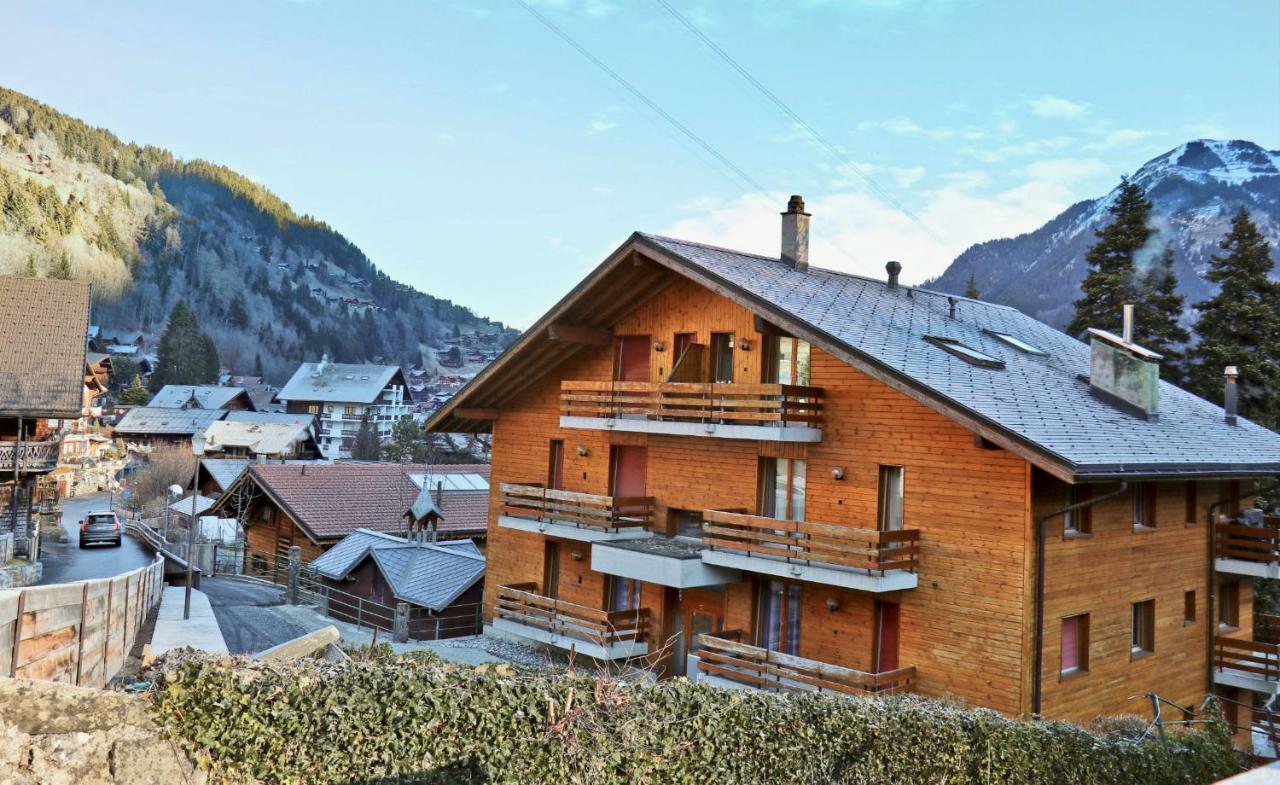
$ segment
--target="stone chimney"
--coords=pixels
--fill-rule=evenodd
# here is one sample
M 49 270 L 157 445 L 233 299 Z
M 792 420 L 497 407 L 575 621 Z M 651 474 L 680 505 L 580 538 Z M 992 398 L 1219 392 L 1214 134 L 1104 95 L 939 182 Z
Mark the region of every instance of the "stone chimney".
M 809 264 L 809 232 L 810 214 L 804 211 L 805 206 L 801 195 L 791 195 L 786 212 L 782 212 L 781 249 L 781 258 L 783 263 L 799 271 L 807 271 Z
M 1091 393 L 1119 408 L 1144 419 L 1153 420 L 1158 418 L 1159 366 L 1162 356 L 1133 343 L 1133 305 L 1125 305 L 1123 327 L 1121 336 L 1096 328 L 1088 328 L 1091 348 L 1090 383 Z
M 1237 366 L 1226 366 L 1224 373 L 1224 402 L 1225 422 L 1231 425 L 1236 425 L 1238 421 L 1238 380 L 1239 374 Z
M 887 274 L 887 287 L 892 290 L 898 288 L 899 284 L 899 278 L 902 266 L 898 261 L 888 261 L 885 266 Z

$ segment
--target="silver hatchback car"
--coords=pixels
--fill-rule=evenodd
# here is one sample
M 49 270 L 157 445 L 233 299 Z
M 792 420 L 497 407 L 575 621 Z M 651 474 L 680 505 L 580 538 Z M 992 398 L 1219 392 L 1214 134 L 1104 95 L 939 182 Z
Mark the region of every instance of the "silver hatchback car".
M 79 547 L 83 548 L 92 544 L 110 544 L 117 547 L 121 546 L 122 527 L 116 515 L 111 511 L 98 511 L 88 513 L 81 523 L 79 537 Z

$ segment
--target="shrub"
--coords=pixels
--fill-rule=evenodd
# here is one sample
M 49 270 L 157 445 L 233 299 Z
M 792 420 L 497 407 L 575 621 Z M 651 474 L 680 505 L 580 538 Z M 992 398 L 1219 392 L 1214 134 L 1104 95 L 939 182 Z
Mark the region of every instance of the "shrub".
M 159 723 L 207 769 L 228 780 L 315 784 L 356 782 L 665 784 L 760 783 L 988 783 L 1016 785 L 1149 785 L 1209 783 L 1239 769 L 1227 729 L 1215 715 L 1197 731 L 1170 731 L 1167 745 L 1141 735 L 1142 726 L 1115 722 L 1102 735 L 1068 723 L 1014 721 L 992 711 L 965 709 L 913 696 L 835 699 L 811 694 L 781 696 L 719 689 L 679 679 L 654 684 L 562 672 L 525 673 L 506 667 L 444 665 L 431 658 L 392 658 L 381 652 L 375 657 L 335 665 L 309 660 L 285 666 L 187 655 L 160 662 L 153 702 Z

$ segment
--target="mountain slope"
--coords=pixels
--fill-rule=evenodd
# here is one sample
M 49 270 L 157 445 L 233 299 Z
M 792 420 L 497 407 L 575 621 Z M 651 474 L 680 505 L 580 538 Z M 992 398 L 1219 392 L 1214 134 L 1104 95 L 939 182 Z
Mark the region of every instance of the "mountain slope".
M 497 333 L 500 345 L 511 339 L 504 327 L 447 301 L 421 293 L 386 276 L 351 242 L 319 220 L 298 214 L 267 189 L 227 168 L 202 161 L 183 162 L 161 148 L 125 143 L 105 130 L 93 128 L 17 92 L 0 88 L 0 273 L 71 276 L 95 283 L 94 316 L 106 333 L 138 330 L 155 335 L 177 299 L 185 297 L 217 344 L 224 365 L 247 374 L 260 354 L 269 380 L 282 382 L 299 362 L 328 352 L 336 361 L 357 362 L 384 358 L 388 362 L 434 364 L 439 338 L 458 332 Z
M 1155 262 L 1167 241 L 1174 244 L 1178 291 L 1186 297 L 1185 321 L 1191 320 L 1191 306 L 1208 298 L 1216 288 L 1202 277 L 1209 257 L 1218 251 L 1217 244 L 1226 233 L 1232 215 L 1243 205 L 1275 248 L 1280 246 L 1280 151 L 1268 151 L 1248 141 L 1192 140 L 1144 164 L 1132 178 L 1153 202 L 1153 221 L 1158 232 L 1148 247 L 1150 251 L 1140 262 Z M 1060 328 L 1070 320 L 1086 268 L 1083 254 L 1095 241 L 1094 232 L 1109 220 L 1108 208 L 1118 192 L 1118 187 L 1104 197 L 1075 204 L 1035 231 L 1012 238 L 992 240 L 966 249 L 930 287 L 961 294 L 972 272 L 984 299 L 1007 304 Z

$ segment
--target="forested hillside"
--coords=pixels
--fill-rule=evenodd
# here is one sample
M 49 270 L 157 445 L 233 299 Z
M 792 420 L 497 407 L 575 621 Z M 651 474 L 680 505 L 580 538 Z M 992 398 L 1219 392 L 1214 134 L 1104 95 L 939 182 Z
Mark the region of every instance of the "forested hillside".
M 261 185 L 227 168 L 204 161 L 181 161 L 162 148 L 130 144 L 17 92 L 0 88 L 0 273 L 88 279 L 95 285 L 94 320 L 108 333 L 138 330 L 156 336 L 174 303 L 183 298 L 193 307 L 202 328 L 214 338 L 224 366 L 248 373 L 260 354 L 268 380 L 281 383 L 299 362 L 328 353 L 336 360 L 434 364 L 439 339 L 457 332 L 504 333 L 504 328 L 464 307 L 418 292 L 387 277 L 351 242 L 318 219 L 299 214 Z

